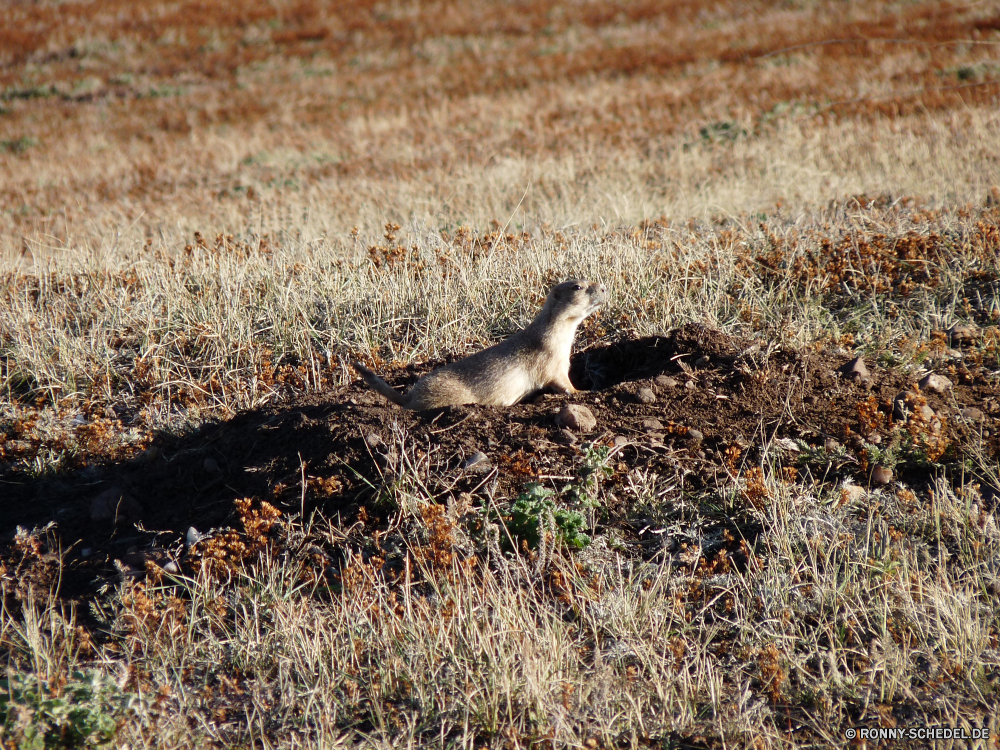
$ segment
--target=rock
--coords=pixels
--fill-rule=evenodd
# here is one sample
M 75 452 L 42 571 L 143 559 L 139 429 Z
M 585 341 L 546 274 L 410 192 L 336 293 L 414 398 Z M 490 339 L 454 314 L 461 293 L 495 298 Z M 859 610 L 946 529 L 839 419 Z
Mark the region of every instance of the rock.
M 146 464 L 155 462 L 160 456 L 162 452 L 158 446 L 150 446 L 140 454 L 139 453 L 138 459 L 140 463 L 144 463 Z
M 871 380 L 870 375 L 862 357 L 856 357 L 840 367 L 837 371 L 843 377 L 848 380 L 854 381 Z
M 957 324 L 948 329 L 948 334 L 953 343 L 967 343 L 973 341 L 978 336 L 978 328 L 973 324 Z
M 611 442 L 613 447 L 623 447 L 629 445 L 631 441 L 627 438 L 621 435 L 615 435 Z
M 652 389 L 648 387 L 640 387 L 636 394 L 636 398 L 640 403 L 647 404 L 655 403 L 656 399 L 656 396 Z
M 211 458 L 206 458 L 203 463 L 204 470 L 209 473 L 217 475 L 222 473 L 218 463 L 215 459 Z
M 559 442 L 570 445 L 577 443 L 579 439 L 571 430 L 563 428 L 559 430 L 557 439 Z
M 863 487 L 853 484 L 845 484 L 841 489 L 841 504 L 846 504 L 852 502 L 859 501 L 864 498 L 867 494 Z
M 365 439 L 369 448 L 374 449 L 378 448 L 382 443 L 381 437 L 375 432 L 373 431 L 366 435 Z
M 481 451 L 477 451 L 468 458 L 462 464 L 462 469 L 469 470 L 478 473 L 484 473 L 492 470 L 492 463 L 486 454 Z
M 204 538 L 206 535 L 198 531 L 195 527 L 191 526 L 186 533 L 185 541 L 187 546 L 191 547 Z
M 873 433 L 867 437 L 867 442 L 873 445 L 877 445 L 881 444 L 882 440 L 881 436 L 877 433 Z
M 885 485 L 891 482 L 893 478 L 893 471 L 887 467 L 880 465 L 876 465 L 872 471 L 871 479 L 874 484 L 881 485 Z
M 921 390 L 942 394 L 953 387 L 953 383 L 947 377 L 933 373 L 929 373 L 917 383 Z
M 642 427 L 647 432 L 661 432 L 664 428 L 661 422 L 656 419 L 644 419 L 642 422 Z
M 130 495 L 119 487 L 114 486 L 98 494 L 91 502 L 91 520 L 99 523 L 112 521 L 116 524 L 127 522 L 134 522 L 140 520 L 144 511 L 141 505 Z
M 963 358 L 962 352 L 956 349 L 949 348 L 944 352 L 949 358 L 959 360 Z
M 829 452 L 835 451 L 841 448 L 841 444 L 836 439 L 832 438 L 827 438 L 824 442 L 824 449 Z
M 689 380 L 684 383 L 684 388 L 688 390 L 693 390 L 697 387 L 694 381 L 693 380 Z
M 929 422 L 934 419 L 935 413 L 932 408 L 925 404 L 918 407 L 917 412 L 923 420 Z
M 703 355 L 694 361 L 694 367 L 699 368 L 703 368 L 708 366 L 710 362 L 710 357 L 707 355 Z
M 676 388 L 679 384 L 675 378 L 661 374 L 655 378 L 654 382 L 658 387 L 667 388 Z
M 162 567 L 165 573 L 176 575 L 181 573 L 180 568 L 177 562 L 169 559 Z
M 693 445 L 698 445 L 702 442 L 704 438 L 704 434 L 700 431 L 693 428 L 689 428 L 685 436 Z
M 560 426 L 576 432 L 589 432 L 595 429 L 597 425 L 597 421 L 590 409 L 585 406 L 578 404 L 568 404 L 556 415 L 556 423 Z
M 984 421 L 985 417 L 983 411 L 975 407 L 967 407 L 962 410 L 961 413 L 962 418 L 969 421 L 978 422 Z

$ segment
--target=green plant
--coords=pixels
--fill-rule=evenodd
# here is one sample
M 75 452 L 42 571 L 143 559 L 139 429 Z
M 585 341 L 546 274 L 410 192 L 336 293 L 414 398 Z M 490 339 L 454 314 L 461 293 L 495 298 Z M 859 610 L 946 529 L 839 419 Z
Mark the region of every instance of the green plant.
M 537 548 L 546 531 L 561 540 L 568 546 L 575 549 L 582 549 L 590 544 L 590 538 L 581 532 L 587 520 L 579 511 L 559 506 L 552 498 L 555 493 L 538 483 L 531 483 L 526 486 L 512 506 L 508 529 L 513 537 L 523 539 L 533 548 Z
M 14 746 L 25 749 L 86 747 L 106 745 L 113 740 L 120 720 L 126 712 L 136 709 L 140 700 L 137 695 L 121 691 L 113 680 L 98 673 L 74 671 L 65 683 L 43 679 L 33 674 L 11 674 L 0 681 L 0 737 Z

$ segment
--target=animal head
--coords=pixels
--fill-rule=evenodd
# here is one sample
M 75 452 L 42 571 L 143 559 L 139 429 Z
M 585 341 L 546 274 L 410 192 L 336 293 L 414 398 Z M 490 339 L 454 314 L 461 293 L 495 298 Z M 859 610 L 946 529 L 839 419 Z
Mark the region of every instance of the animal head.
M 572 320 L 579 322 L 583 320 L 603 305 L 607 297 L 607 291 L 603 284 L 581 280 L 571 279 L 557 285 L 550 290 L 546 300 L 546 307 L 567 313 Z

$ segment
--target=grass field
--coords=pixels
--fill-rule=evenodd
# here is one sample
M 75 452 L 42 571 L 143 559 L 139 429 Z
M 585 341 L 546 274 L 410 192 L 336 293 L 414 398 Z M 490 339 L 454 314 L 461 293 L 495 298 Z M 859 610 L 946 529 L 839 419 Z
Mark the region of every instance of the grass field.
M 994 3 L 726 2 L 207 3 L 0 2 L 0 656 L 0 745 L 16 747 L 843 747 L 847 729 L 986 728 L 983 740 L 857 740 L 856 747 L 996 747 L 1000 737 L 1000 533 L 1000 10 Z M 571 375 L 582 392 L 500 409 L 462 407 L 420 416 L 390 407 L 363 386 L 347 362 L 360 357 L 398 386 L 525 326 L 554 282 L 575 276 L 604 282 L 610 303 L 580 330 Z M 599 425 L 586 435 L 560 432 L 552 417 L 566 403 L 587 404 Z M 868 373 L 839 372 L 859 355 Z

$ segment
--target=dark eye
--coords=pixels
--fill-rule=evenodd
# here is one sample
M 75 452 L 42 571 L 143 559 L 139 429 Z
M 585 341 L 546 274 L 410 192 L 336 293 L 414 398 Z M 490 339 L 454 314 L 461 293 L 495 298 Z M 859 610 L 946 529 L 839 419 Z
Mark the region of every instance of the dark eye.
M 579 284 L 575 284 L 573 288 L 574 291 L 578 291 L 582 290 L 582 286 Z

